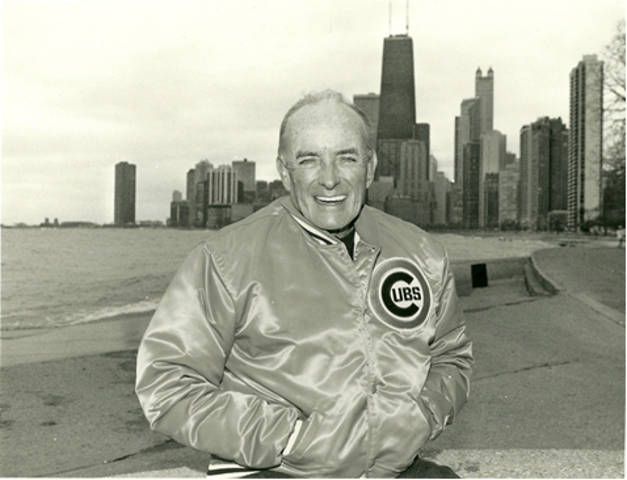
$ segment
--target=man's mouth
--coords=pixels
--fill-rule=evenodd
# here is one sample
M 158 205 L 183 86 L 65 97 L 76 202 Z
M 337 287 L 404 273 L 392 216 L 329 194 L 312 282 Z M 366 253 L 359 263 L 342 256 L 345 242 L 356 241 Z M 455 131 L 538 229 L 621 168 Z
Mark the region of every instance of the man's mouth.
M 347 195 L 324 196 L 318 195 L 314 195 L 314 199 L 318 204 L 326 206 L 331 206 L 338 205 L 345 201 L 347 197 Z

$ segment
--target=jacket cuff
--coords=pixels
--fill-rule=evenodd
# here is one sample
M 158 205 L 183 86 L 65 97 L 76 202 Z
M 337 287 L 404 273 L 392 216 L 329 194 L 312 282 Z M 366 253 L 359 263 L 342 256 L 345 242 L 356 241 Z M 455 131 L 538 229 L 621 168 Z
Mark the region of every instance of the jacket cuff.
M 288 438 L 286 446 L 283 450 L 282 455 L 285 456 L 289 455 L 293 450 L 295 444 L 300 432 L 303 423 L 301 419 L 297 419 L 295 422 L 291 432 Z

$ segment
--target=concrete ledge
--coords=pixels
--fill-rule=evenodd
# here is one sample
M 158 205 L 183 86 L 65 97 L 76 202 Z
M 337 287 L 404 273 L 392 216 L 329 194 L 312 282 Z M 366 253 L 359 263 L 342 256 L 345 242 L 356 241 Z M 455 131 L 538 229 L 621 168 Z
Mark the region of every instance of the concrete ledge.
M 530 257 L 531 266 L 538 280 L 544 288 L 553 294 L 557 294 L 564 289 L 555 281 L 548 276 L 539 266 L 537 261 L 534 257 L 534 253 Z
M 451 263 L 458 293 L 459 296 L 467 296 L 471 294 L 472 290 L 472 281 L 471 266 L 478 264 L 486 264 L 488 280 L 488 286 L 495 281 L 509 279 L 524 275 L 524 263 L 528 261 L 528 257 L 509 257 L 507 258 L 467 260 L 459 261 L 454 261 Z

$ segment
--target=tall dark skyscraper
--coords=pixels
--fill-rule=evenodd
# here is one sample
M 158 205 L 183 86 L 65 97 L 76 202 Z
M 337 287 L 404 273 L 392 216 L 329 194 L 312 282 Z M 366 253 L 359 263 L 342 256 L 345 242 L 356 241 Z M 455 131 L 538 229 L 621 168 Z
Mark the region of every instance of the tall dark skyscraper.
M 490 66 L 486 76 L 483 76 L 480 68 L 477 69 L 475 77 L 475 97 L 480 98 L 480 133 L 485 133 L 493 130 L 494 102 L 494 72 Z
M 463 157 L 463 190 L 462 194 L 463 204 L 463 223 L 465 228 L 477 228 L 479 225 L 479 200 L 480 156 L 480 144 L 477 142 L 469 142 L 464 144 L 462 153 Z
M 378 121 L 377 128 L 377 151 L 379 163 L 376 174 L 377 178 L 381 176 L 392 176 L 396 185 L 400 172 L 400 159 L 401 143 L 406 140 L 415 139 L 416 129 L 414 70 L 413 59 L 413 41 L 406 33 L 400 35 L 391 35 L 384 39 Z
M 520 177 L 521 223 L 532 230 L 548 228 L 548 213 L 557 210 L 565 210 L 567 206 L 566 190 L 567 186 L 567 157 L 568 153 L 567 130 L 560 118 L 550 119 L 546 117 L 541 117 L 536 122 L 522 127 L 520 140 L 521 150 Z
M 413 138 L 415 120 L 416 120 L 415 105 L 414 65 L 413 60 L 413 43 L 411 37 L 405 34 L 400 35 L 392 35 L 384 39 L 382 69 L 379 108 L 378 139 L 409 139 Z
M 120 162 L 115 165 L 114 207 L 114 224 L 118 226 L 135 223 L 135 200 L 136 178 L 136 165 L 125 162 Z

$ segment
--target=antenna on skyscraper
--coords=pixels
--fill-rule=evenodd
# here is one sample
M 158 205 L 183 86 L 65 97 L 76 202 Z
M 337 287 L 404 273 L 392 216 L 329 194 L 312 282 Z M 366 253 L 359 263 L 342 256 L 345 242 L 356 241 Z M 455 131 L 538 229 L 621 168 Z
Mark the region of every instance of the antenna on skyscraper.
M 388 24 L 389 29 L 388 34 L 390 36 L 392 35 L 391 26 L 392 7 L 391 0 L 388 0 Z
M 408 36 L 409 30 L 409 0 L 406 0 L 406 33 Z

